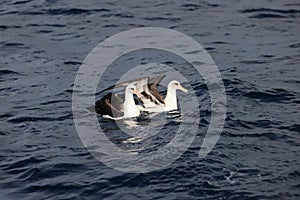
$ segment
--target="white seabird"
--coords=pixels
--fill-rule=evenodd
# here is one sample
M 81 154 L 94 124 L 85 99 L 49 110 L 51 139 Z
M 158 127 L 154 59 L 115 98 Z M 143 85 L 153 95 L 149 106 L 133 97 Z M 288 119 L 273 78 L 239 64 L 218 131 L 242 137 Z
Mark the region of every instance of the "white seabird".
M 167 94 L 165 98 L 160 94 L 157 88 L 158 85 L 165 76 L 166 75 L 160 75 L 162 76 L 158 76 L 151 79 L 149 77 L 145 77 L 134 79 L 111 86 L 101 91 L 100 93 L 106 91 L 116 88 L 126 86 L 130 84 L 136 86 L 137 90 L 141 95 L 139 99 L 142 103 L 145 111 L 154 112 L 162 112 L 166 111 L 166 112 L 174 110 L 178 110 L 177 102 L 177 98 L 176 91 L 180 90 L 186 93 L 189 91 L 183 87 L 177 80 L 173 80 L 169 82 L 167 89 Z
M 115 120 L 121 120 L 119 119 L 138 117 L 140 114 L 140 110 L 141 110 L 140 106 L 136 105 L 134 99 L 133 94 L 136 94 L 137 96 L 141 96 L 141 95 L 137 90 L 135 85 L 130 84 L 126 87 L 125 91 L 125 95 L 124 99 L 119 95 L 116 93 L 109 93 L 95 103 L 95 109 L 97 113 L 103 115 L 103 117 Z

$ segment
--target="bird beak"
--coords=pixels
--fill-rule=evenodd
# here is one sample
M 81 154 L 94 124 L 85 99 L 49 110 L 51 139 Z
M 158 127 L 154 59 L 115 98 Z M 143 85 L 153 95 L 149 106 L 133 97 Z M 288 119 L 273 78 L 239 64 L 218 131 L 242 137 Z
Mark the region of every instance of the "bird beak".
M 185 93 L 187 93 L 189 91 L 182 86 L 183 85 L 178 85 L 178 89 L 184 92 Z
M 143 96 L 142 95 L 138 90 L 134 90 L 133 93 L 136 94 L 139 98 Z

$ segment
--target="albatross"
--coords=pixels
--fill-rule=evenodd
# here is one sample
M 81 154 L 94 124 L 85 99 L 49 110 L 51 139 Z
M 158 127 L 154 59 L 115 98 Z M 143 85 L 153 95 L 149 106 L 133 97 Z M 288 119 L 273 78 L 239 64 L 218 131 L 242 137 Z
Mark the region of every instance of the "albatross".
M 152 112 L 162 112 L 166 111 L 166 112 L 174 110 L 178 110 L 177 102 L 177 98 L 176 91 L 180 90 L 186 93 L 189 91 L 183 87 L 177 80 L 173 80 L 169 82 L 167 89 L 167 94 L 165 98 L 159 93 L 157 86 L 166 75 L 161 75 L 155 77 L 151 79 L 149 77 L 145 77 L 134 79 L 113 85 L 99 92 L 101 93 L 115 88 L 123 87 L 129 85 L 136 85 L 137 91 L 141 94 L 138 98 L 142 103 L 145 111 Z
M 179 90 L 184 91 L 182 92 L 186 93 L 189 91 L 183 87 L 177 80 L 173 80 L 171 81 L 170 81 L 167 88 L 167 92 L 166 96 L 164 100 L 165 104 L 163 108 L 162 106 L 163 111 L 167 111 L 178 110 L 177 103 L 177 96 L 176 91 Z
M 133 95 L 134 94 L 138 95 L 136 96 L 141 96 L 141 95 L 137 90 L 135 85 L 130 84 L 126 87 L 125 91 L 125 95 L 124 100 L 119 94 L 115 93 L 109 93 L 95 103 L 95 109 L 97 113 L 103 115 L 103 117 L 115 120 L 121 120 L 119 119 L 138 117 L 140 114 L 140 110 L 143 110 L 137 104 L 136 106 Z

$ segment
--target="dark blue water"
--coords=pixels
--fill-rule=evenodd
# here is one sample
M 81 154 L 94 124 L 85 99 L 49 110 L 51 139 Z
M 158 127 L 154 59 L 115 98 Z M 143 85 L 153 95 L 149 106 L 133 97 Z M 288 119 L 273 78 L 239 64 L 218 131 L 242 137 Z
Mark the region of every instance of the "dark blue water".
M 1 0 L 0 5 L 0 114 L 0 199 L 197 199 L 300 199 L 300 124 L 299 120 L 300 98 L 299 92 L 300 80 L 300 4 L 297 0 L 283 1 L 195 1 L 100 1 L 93 0 L 81 1 L 34 0 L 14 1 Z M 205 84 L 201 82 L 192 85 L 202 101 L 199 133 L 193 144 L 181 157 L 165 169 L 144 174 L 123 173 L 110 168 L 96 160 L 83 146 L 75 129 L 71 107 L 72 101 L 72 89 L 77 71 L 85 57 L 98 43 L 115 34 L 128 29 L 155 26 L 173 29 L 185 33 L 203 45 L 213 58 L 219 68 L 225 85 L 227 96 L 227 116 L 224 129 L 218 143 L 205 159 L 198 158 L 201 141 L 208 127 L 210 112 L 210 102 Z M 158 139 L 164 144 L 172 135 Z M 169 124 L 170 131 L 174 124 Z M 118 137 L 116 131 L 113 136 Z

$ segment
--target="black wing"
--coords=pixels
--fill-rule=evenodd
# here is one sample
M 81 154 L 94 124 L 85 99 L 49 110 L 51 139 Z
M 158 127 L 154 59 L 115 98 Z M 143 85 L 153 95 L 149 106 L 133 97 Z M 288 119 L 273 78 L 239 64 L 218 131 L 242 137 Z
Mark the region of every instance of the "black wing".
M 149 87 L 151 94 L 160 102 L 164 104 L 165 102 L 164 103 L 164 98 L 159 92 L 157 87 L 158 85 L 166 75 L 162 75 L 155 77 L 150 80 Z
M 121 111 L 121 109 L 123 101 L 117 94 L 109 93 L 95 103 L 95 109 L 98 114 L 104 115 L 108 115 L 112 117 L 121 117 L 125 114 Z
M 103 90 L 96 94 L 99 94 L 103 92 L 111 90 L 115 88 L 125 87 L 131 84 L 135 85 L 137 89 L 143 96 L 143 97 L 138 99 L 142 102 L 143 102 L 143 98 L 148 99 L 149 99 L 156 104 L 164 104 L 164 97 L 161 95 L 160 94 L 157 89 L 157 86 L 166 75 L 162 75 L 154 77 L 150 80 L 150 78 L 148 77 L 143 77 L 135 79 L 133 79 L 120 83 L 113 85 Z

